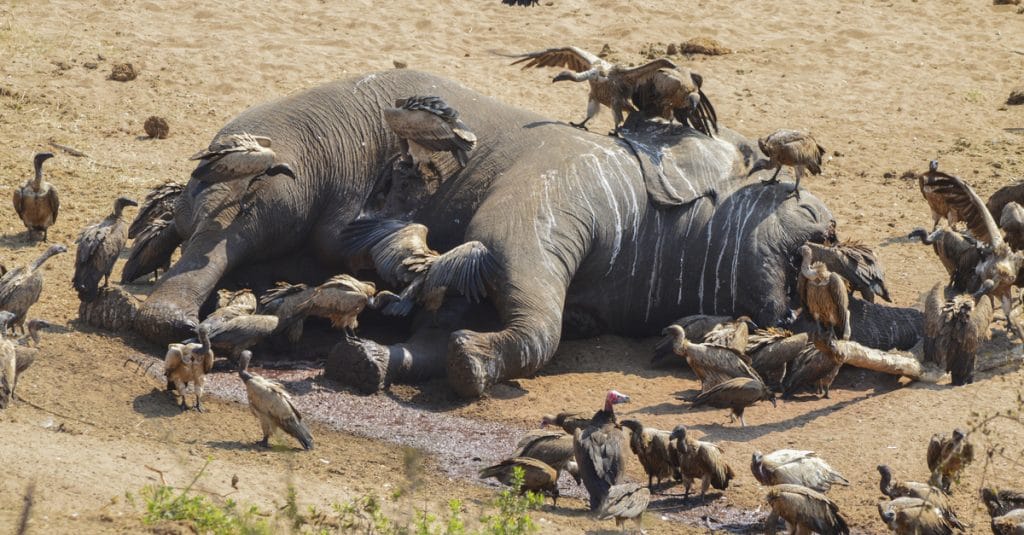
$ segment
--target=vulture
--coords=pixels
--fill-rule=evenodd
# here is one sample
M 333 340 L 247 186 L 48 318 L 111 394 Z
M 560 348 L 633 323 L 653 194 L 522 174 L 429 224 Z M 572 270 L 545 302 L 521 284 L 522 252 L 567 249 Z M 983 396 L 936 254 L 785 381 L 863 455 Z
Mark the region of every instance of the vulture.
M 424 225 L 401 220 L 365 218 L 353 221 L 343 230 L 341 252 L 344 256 L 355 257 L 368 254 L 379 276 L 390 286 L 400 287 L 412 282 L 421 274 L 429 258 L 439 255 L 427 245 L 428 228 Z
M 821 174 L 821 162 L 826 150 L 820 145 L 808 134 L 790 130 L 777 130 L 768 136 L 758 140 L 758 146 L 767 159 L 759 159 L 752 167 L 748 174 L 750 176 L 762 170 L 774 168 L 775 172 L 770 179 L 761 181 L 766 184 L 778 183 L 778 175 L 783 165 L 793 167 L 796 179 L 794 189 L 796 199 L 800 199 L 799 185 L 805 169 L 816 175 Z
M 946 174 L 933 169 L 929 172 L 933 193 L 942 197 L 952 210 L 956 210 L 963 219 L 970 233 L 981 243 L 985 244 L 981 262 L 976 266 L 975 270 L 988 294 L 1001 302 L 1004 313 L 1011 328 L 1020 339 L 1024 339 L 1024 331 L 1011 314 L 1014 304 L 1011 291 L 1024 264 L 1024 251 L 1014 251 L 1004 240 L 1003 236 L 992 215 L 978 196 L 968 184 L 958 177 Z M 971 288 L 972 293 L 977 288 Z
M 745 428 L 744 412 L 746 408 L 762 400 L 768 400 L 775 408 L 776 404 L 775 394 L 767 388 L 760 379 L 739 377 L 721 383 L 710 389 L 702 392 L 692 400 L 691 407 L 706 405 L 718 408 L 731 408 L 731 422 L 739 419 L 741 426 Z
M 993 533 L 997 535 L 1024 535 L 1024 509 L 1016 509 L 1005 514 L 992 518 L 990 526 Z
M 807 533 L 812 532 L 824 535 L 840 535 L 849 534 L 850 530 L 846 520 L 839 511 L 838 505 L 823 494 L 801 485 L 789 484 L 779 484 L 768 488 L 766 499 L 771 509 L 766 521 L 766 533 L 774 534 L 777 526 L 777 519 L 781 516 L 792 528 L 792 533 Z
M 720 323 L 714 326 L 703 338 L 703 343 L 723 347 L 731 348 L 741 353 L 745 352 L 748 344 L 750 331 L 751 328 L 756 328 L 750 318 L 746 316 L 741 316 L 735 320 Z
M 940 489 L 928 484 L 910 481 L 894 481 L 891 468 L 886 465 L 879 465 L 877 469 L 880 475 L 880 481 L 879 486 L 882 494 L 891 499 L 905 497 L 921 499 L 928 502 L 941 511 L 942 515 L 948 520 L 950 524 L 960 529 L 966 529 L 953 512 L 948 495 Z
M 750 357 L 752 366 L 766 384 L 774 390 L 780 386 L 783 379 L 791 362 L 802 352 L 809 342 L 809 336 L 805 333 L 794 334 L 787 330 L 774 327 L 758 330 L 750 335 L 745 353 Z
M 558 426 L 564 430 L 568 434 L 574 434 L 577 429 L 584 429 L 589 425 L 591 417 L 584 413 L 572 412 L 561 412 L 556 415 L 543 415 L 541 421 L 541 429 L 545 428 L 550 425 Z
M 208 326 L 200 325 L 197 329 L 199 343 L 175 343 L 169 344 L 165 359 L 164 368 L 168 391 L 175 390 L 180 397 L 180 407 L 182 411 L 187 410 L 185 391 L 188 384 L 192 383 L 196 399 L 194 409 L 202 413 L 201 399 L 205 382 L 205 376 L 213 368 L 214 356 L 208 334 Z
M 305 316 L 302 305 L 307 301 L 314 290 L 303 284 L 293 284 L 278 281 L 275 286 L 260 297 L 259 302 L 261 313 L 275 315 L 278 319 L 278 326 L 275 335 L 284 332 L 291 343 L 295 344 L 299 342 L 302 336 Z
M 438 96 L 412 96 L 407 98 L 396 100 L 393 108 L 384 109 L 384 118 L 390 128 L 399 138 L 402 157 L 413 164 L 424 179 L 431 176 L 435 176 L 442 181 L 447 174 L 432 160 L 433 153 L 450 153 L 458 163 L 459 169 L 464 168 L 468 162 L 469 153 L 475 146 L 477 139 L 473 133 L 459 118 L 459 113 Z
M 836 471 L 813 451 L 804 451 L 784 449 L 775 451 L 765 455 L 758 451 L 753 452 L 750 468 L 754 476 L 762 485 L 769 486 L 784 484 L 800 485 L 822 493 L 828 492 L 833 485 L 849 486 L 849 481 L 842 475 Z
M 991 214 L 1001 214 L 1006 205 L 1011 202 L 1015 202 L 1024 205 L 1024 181 L 1020 181 L 1003 187 L 999 189 L 990 196 L 986 202 L 986 207 Z
M 681 318 L 672 323 L 683 328 L 685 332 L 695 340 L 700 339 L 702 340 L 720 324 L 732 322 L 733 318 L 729 316 L 706 315 L 700 314 Z M 662 337 L 655 346 L 654 354 L 651 360 L 652 365 L 657 366 L 665 362 L 677 362 L 673 348 L 674 336 L 669 334 Z
M 541 492 L 551 496 L 556 506 L 559 495 L 557 481 L 558 475 L 556 470 L 543 461 L 528 457 L 515 457 L 479 470 L 480 479 L 493 478 L 506 485 L 511 485 L 514 477 L 514 469 L 518 467 L 523 470 L 523 484 L 518 491 L 522 494 L 528 491 Z
M 663 333 L 674 337 L 673 348 L 674 352 L 685 359 L 687 363 L 701 381 L 702 392 L 706 392 L 710 389 L 726 381 L 736 378 L 751 378 L 761 380 L 750 364 L 750 359 L 740 351 L 732 348 L 706 344 L 696 344 L 688 341 L 684 329 L 674 324 L 666 328 Z
M 277 328 L 279 320 L 277 316 L 256 314 L 257 301 L 254 293 L 248 288 L 233 292 L 223 289 L 218 292 L 218 308 L 198 325 L 206 327 L 212 348 L 228 350 L 231 360 L 236 361 L 242 351 L 250 348 L 272 334 Z
M 974 453 L 974 447 L 967 437 L 966 432 L 959 428 L 955 428 L 951 435 L 941 434 L 936 434 L 931 437 L 927 451 L 927 461 L 928 467 L 932 474 L 929 483 L 933 486 L 940 487 L 944 492 L 949 492 L 951 483 L 958 478 L 960 471 L 973 461 Z
M 933 232 L 938 228 L 940 219 L 945 218 L 950 228 L 954 228 L 958 222 L 963 221 L 959 211 L 950 204 L 945 196 L 938 192 L 939 186 L 935 183 L 941 180 L 947 175 L 938 171 L 938 161 L 932 160 L 929 164 L 929 171 L 918 176 L 919 188 L 930 209 L 933 219 Z
M 24 322 L 29 309 L 39 300 L 43 285 L 43 272 L 40 268 L 50 257 L 67 251 L 64 245 L 56 244 L 50 246 L 35 260 L 26 266 L 14 269 L 5 273 L 0 279 L 0 310 L 5 310 L 15 314 L 8 326 L 12 331 L 19 325 L 24 333 Z
M 983 487 L 981 491 L 982 500 L 991 517 L 995 517 L 1004 515 L 1012 511 L 1024 509 L 1024 492 L 1009 490 L 1000 490 L 990 487 Z
M 598 520 L 614 519 L 618 528 L 622 530 L 625 521 L 631 519 L 635 521 L 638 527 L 642 524 L 642 516 L 650 501 L 650 493 L 649 489 L 635 483 L 618 484 L 611 487 L 605 500 L 598 512 Z
M 983 261 L 983 248 L 973 237 L 947 228 L 940 228 L 929 234 L 923 229 L 916 229 L 909 234 L 909 239 L 918 238 L 922 244 L 931 245 L 950 277 L 949 285 L 959 292 L 973 291 L 981 286 L 981 279 L 975 268 Z
M 120 196 L 114 203 L 113 212 L 100 222 L 84 229 L 78 239 L 74 274 L 72 283 L 81 301 L 90 302 L 96 298 L 100 281 L 103 278 L 104 288 L 108 283 L 109 276 L 127 239 L 127 223 L 122 216 L 125 206 L 137 206 L 136 201 Z
M 1018 202 L 1009 202 L 1003 208 L 1001 212 L 992 212 L 993 214 L 1000 213 L 999 228 L 1004 232 L 1005 240 L 1014 251 L 1024 250 L 1024 208 Z
M 299 305 L 300 314 L 328 318 L 335 329 L 344 329 L 346 336 L 354 336 L 358 323 L 358 315 L 368 306 L 373 309 L 379 308 L 378 299 L 393 298 L 392 301 L 397 301 L 397 296 L 387 291 L 377 293 L 375 285 L 371 282 L 363 282 L 345 273 L 333 277 L 313 289 L 306 301 Z
M 625 471 L 625 459 L 622 451 L 624 438 L 618 427 L 613 405 L 630 402 L 630 397 L 611 389 L 606 395 L 604 408 L 596 412 L 587 427 L 575 431 L 573 444 L 575 457 L 583 483 L 589 494 L 590 511 L 597 511 L 604 502 L 611 487 L 622 482 Z
M 575 461 L 573 445 L 573 435 L 557 431 L 534 430 L 528 433 L 518 442 L 517 448 L 511 457 L 528 457 L 542 461 L 555 469 L 560 477 L 562 471 L 568 471 L 576 482 L 580 484 L 578 467 Z
M 3 333 L 6 333 L 8 324 L 15 316 L 9 311 L 0 310 L 0 409 L 5 409 L 12 402 L 17 373 L 16 370 L 17 361 L 15 344 L 9 339 L 3 337 Z
M 57 189 L 54 185 L 44 180 L 42 166 L 45 161 L 53 157 L 54 153 L 45 152 L 34 155 L 34 178 L 28 180 L 13 192 L 13 204 L 16 212 L 28 230 L 30 239 L 38 239 L 41 235 L 43 242 L 47 240 L 48 229 L 56 222 L 60 206 L 60 202 Z
M 876 295 L 880 296 L 884 301 L 892 302 L 885 281 L 885 276 L 882 266 L 872 250 L 858 242 L 849 241 L 829 246 L 810 242 L 805 243 L 811 250 L 812 262 L 822 262 L 830 272 L 839 274 L 847 282 L 852 290 L 859 292 L 866 301 L 873 302 Z
M 952 384 L 956 386 L 972 383 L 977 353 L 982 341 L 989 338 L 989 327 L 993 319 L 993 305 L 990 296 L 964 294 L 949 296 L 951 292 L 938 282 L 927 297 L 925 304 L 925 324 L 924 357 L 926 361 L 933 362 L 952 374 Z
M 256 444 L 263 447 L 269 447 L 269 439 L 275 428 L 279 428 L 298 440 L 305 450 L 311 450 L 314 444 L 313 439 L 307 427 L 302 421 L 302 417 L 294 406 L 287 390 L 279 383 L 249 372 L 248 367 L 253 353 L 247 350 L 242 352 L 239 358 L 239 376 L 245 385 L 250 410 L 260 423 L 263 434 L 263 439 Z
M 129 255 L 121 273 L 121 284 L 126 284 L 152 273 L 155 281 L 158 277 L 160 270 L 167 271 L 171 264 L 171 257 L 182 241 L 173 220 L 157 219 L 151 222 L 142 229 L 135 238 L 129 251 Z
M 830 271 L 823 262 L 813 262 L 813 254 L 810 246 L 805 244 L 800 249 L 802 261 L 797 287 L 801 302 L 806 311 L 821 328 L 836 337 L 846 340 L 850 339 L 851 332 L 849 306 L 849 297 L 847 293 L 846 284 L 842 277 Z
M 184 185 L 173 181 L 169 181 L 152 189 L 146 196 L 128 230 L 128 239 L 134 239 L 145 229 L 157 221 L 174 221 L 174 209 L 178 198 L 184 190 Z
M 19 340 L 19 344 L 15 349 L 15 374 L 11 391 L 12 399 L 21 374 L 34 364 L 39 351 L 39 347 L 40 339 L 38 331 L 52 326 L 49 322 L 39 319 L 32 319 L 27 322 L 28 335 Z M 31 346 L 34 342 L 35 347 Z
M 572 46 L 568 47 L 554 48 L 519 55 L 512 65 L 523 63 L 523 68 L 538 67 L 559 67 L 568 68 L 554 77 L 553 82 L 566 81 L 582 82 L 587 80 L 590 88 L 586 118 L 578 123 L 569 123 L 573 126 L 585 129 L 587 122 L 597 114 L 602 105 L 611 108 L 614 119 L 614 129 L 612 134 L 617 134 L 624 118 L 623 111 L 635 111 L 629 100 L 637 89 L 662 69 L 675 69 L 676 65 L 668 59 L 662 58 L 634 68 L 627 68 L 608 62 L 589 52 Z
M 718 131 L 716 113 L 711 103 L 702 90 L 703 79 L 701 75 L 685 68 L 679 68 L 662 68 L 649 75 L 641 82 L 637 84 L 631 95 L 632 103 L 638 111 L 646 117 L 659 117 L 670 122 L 674 119 L 710 137 Z
M 252 135 L 244 133 L 222 134 L 216 137 L 207 149 L 198 152 L 189 158 L 200 162 L 191 174 L 191 178 L 203 182 L 216 183 L 248 178 L 253 180 L 264 175 L 268 176 L 285 175 L 293 179 L 296 178 L 294 171 L 288 163 L 278 163 L 276 154 L 271 148 L 271 138 Z
M 918 498 L 902 497 L 886 502 L 880 502 L 877 506 L 880 518 L 896 535 L 952 535 L 955 527 L 942 513 L 940 509 L 930 502 Z
M 830 386 L 848 357 L 839 351 L 834 339 L 825 340 L 813 336 L 813 343 L 805 346 L 790 364 L 782 383 L 783 399 L 790 399 L 797 393 L 809 387 L 814 387 L 816 393 L 819 397 L 828 398 Z
M 679 469 L 676 464 L 677 456 L 671 443 L 671 433 L 667 431 L 646 427 L 638 419 L 628 419 L 621 422 L 622 427 L 630 428 L 630 435 L 629 444 L 632 451 L 638 458 L 648 477 L 648 488 L 653 490 L 654 479 L 660 485 L 662 481 L 679 475 Z
M 705 497 L 707 490 L 712 487 L 723 491 L 727 489 L 730 482 L 735 476 L 733 470 L 726 462 L 721 448 L 715 444 L 698 440 L 688 435 L 686 427 L 680 424 L 674 427 L 670 435 L 670 442 L 674 449 L 676 456 L 676 463 L 683 483 L 685 487 L 685 496 L 689 496 L 694 480 L 701 480 L 701 499 Z

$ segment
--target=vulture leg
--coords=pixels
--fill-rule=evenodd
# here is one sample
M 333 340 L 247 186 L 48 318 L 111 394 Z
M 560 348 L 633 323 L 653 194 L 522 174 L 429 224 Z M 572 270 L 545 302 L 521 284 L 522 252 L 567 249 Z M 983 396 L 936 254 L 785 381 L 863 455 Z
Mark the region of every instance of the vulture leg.
M 799 187 L 800 183 L 803 173 L 803 166 L 798 165 L 794 168 L 796 179 L 794 189 L 795 196 L 798 201 L 800 198 L 800 194 Z
M 1012 314 L 1014 307 L 1011 296 L 1012 292 L 1006 295 L 1001 298 L 1002 307 L 1007 323 L 1020 340 L 1024 341 L 1024 333 L 1018 321 L 1013 318 Z
M 705 475 L 702 480 L 701 489 L 701 498 L 702 502 L 706 501 L 706 491 L 710 488 L 711 482 L 711 475 Z
M 780 173 L 782 166 L 777 165 L 774 173 L 771 178 L 765 180 L 761 180 L 762 184 L 768 185 L 773 184 L 778 182 L 778 174 Z
M 778 519 L 778 515 L 773 509 L 766 518 L 765 521 L 765 535 L 774 535 L 777 531 Z
M 591 98 L 588 102 L 587 113 L 586 118 L 582 121 L 578 123 L 569 122 L 569 124 L 575 127 L 580 129 L 587 130 L 586 123 L 596 115 L 600 108 L 600 103 L 596 100 Z

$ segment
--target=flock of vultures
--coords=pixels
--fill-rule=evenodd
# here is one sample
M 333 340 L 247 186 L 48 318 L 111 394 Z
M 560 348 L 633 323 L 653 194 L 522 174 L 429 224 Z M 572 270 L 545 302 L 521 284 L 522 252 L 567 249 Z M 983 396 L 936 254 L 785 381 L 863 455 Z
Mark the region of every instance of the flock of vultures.
M 742 426 L 746 407 L 810 389 L 825 397 L 844 360 L 836 342 L 850 338 L 849 294 L 858 291 L 868 300 L 889 298 L 881 267 L 869 248 L 851 243 L 803 245 L 798 290 L 804 313 L 817 324 L 811 332 L 799 335 L 775 328 L 751 330 L 748 318 L 692 316 L 668 326 L 658 352 L 685 361 L 703 383 L 692 404 L 729 409 Z M 307 316 L 323 317 L 350 336 L 366 306 L 402 316 L 416 307 L 437 310 L 447 286 L 430 278 L 431 266 L 443 256 L 427 247 L 425 232 L 408 232 L 373 246 L 373 255 L 392 259 L 409 275 L 400 294 L 376 290 L 375 285 L 342 273 L 315 287 L 284 282 L 258 298 L 252 291 L 220 292 L 219 308 L 195 326 L 196 338 L 168 345 L 165 360 L 166 383 L 184 411 L 190 407 L 185 394 L 192 388 L 195 410 L 202 411 L 204 376 L 213 368 L 215 351 L 236 363 L 266 447 L 274 429 L 282 429 L 310 450 L 314 441 L 284 386 L 248 371 L 251 347 L 270 335 L 282 335 L 297 343 Z M 699 480 L 701 501 L 710 488 L 725 491 L 738 472 L 727 464 L 718 445 L 694 438 L 682 424 L 669 431 L 650 428 L 635 419 L 618 421 L 613 408 L 630 397 L 610 390 L 602 409 L 593 414 L 567 412 L 543 417 L 543 429 L 528 433 L 508 459 L 480 471 L 480 476 L 511 482 L 514 472 L 523 475 L 523 490 L 545 492 L 557 501 L 559 473 L 566 471 L 588 490 L 590 508 L 603 519 L 640 521 L 654 488 L 681 481 L 688 493 Z M 949 284 L 938 284 L 928 296 L 925 314 L 925 358 L 951 372 L 954 386 L 972 382 L 977 348 L 988 334 L 997 300 L 1016 336 L 1024 336 L 1013 312 L 1012 288 L 1019 285 L 1024 249 L 1024 185 L 1008 186 L 984 203 L 962 179 L 942 172 L 936 162 L 917 178 L 934 217 L 933 229 L 911 234 L 934 249 L 949 273 Z M 553 81 L 588 81 L 590 90 L 586 119 L 573 125 L 583 128 L 602 106 L 612 109 L 618 136 L 626 112 L 688 125 L 708 137 L 717 134 L 717 121 L 700 76 L 663 58 L 632 69 L 615 65 L 578 48 L 566 47 L 525 54 L 516 61 L 528 67 L 566 67 Z M 171 254 L 182 244 L 174 226 L 174 205 L 185 186 L 170 182 L 151 190 L 130 223 L 123 210 L 137 202 L 118 197 L 109 216 L 82 231 L 77 242 L 73 286 L 83 302 L 94 300 L 129 239 L 133 240 L 120 280 L 127 283 L 169 269 Z M 749 471 L 767 490 L 767 532 L 774 532 L 781 517 L 795 533 L 849 533 L 840 506 L 826 495 L 831 486 L 850 483 L 815 452 L 786 449 L 767 453 L 753 452 Z M 927 464 L 932 477 L 926 482 L 899 481 L 885 464 L 878 466 L 881 492 L 889 499 L 878 504 L 879 518 L 897 534 L 941 534 L 965 529 L 949 504 L 958 474 L 973 460 L 973 447 L 966 432 L 957 428 L 950 434 L 935 434 L 928 447 Z M 440 153 L 462 166 L 477 139 L 442 98 L 412 94 L 385 112 L 386 122 L 400 138 L 410 168 L 428 182 L 445 178 L 434 157 Z M 42 264 L 67 248 L 55 244 L 30 265 L 6 271 L 0 281 L 0 319 L 4 335 L 20 327 L 23 338 L 0 340 L 0 409 L 15 401 L 17 382 L 37 357 L 43 320 L 25 320 L 43 288 Z M 220 136 L 192 159 L 199 161 L 191 179 L 209 182 L 295 174 L 287 164 L 276 162 L 271 139 L 243 133 Z M 803 172 L 820 173 L 824 149 L 807 134 L 782 129 L 758 141 L 764 156 L 750 171 L 775 170 L 767 182 L 776 181 L 782 165 L 795 168 L 797 197 Z M 35 175 L 14 192 L 14 206 L 33 240 L 46 240 L 47 230 L 59 220 L 58 187 L 44 179 L 43 164 L 53 153 L 35 155 Z M 1024 491 L 985 489 L 982 498 L 991 515 L 994 534 L 1024 533 Z M 624 482 L 627 443 L 648 475 L 648 485 Z

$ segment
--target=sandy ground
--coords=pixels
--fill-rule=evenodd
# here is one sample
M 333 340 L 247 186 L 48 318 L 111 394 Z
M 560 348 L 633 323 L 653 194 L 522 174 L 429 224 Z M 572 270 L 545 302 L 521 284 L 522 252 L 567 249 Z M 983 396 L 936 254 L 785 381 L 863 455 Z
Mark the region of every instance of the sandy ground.
M 1024 82 L 1024 19 L 1015 6 L 992 6 L 985 2 L 862 1 L 828 3 L 796 0 L 764 6 L 754 2 L 644 2 L 553 0 L 532 8 L 509 8 L 494 0 L 441 0 L 427 4 L 285 0 L 240 8 L 236 2 L 97 1 L 7 2 L 0 10 L 0 178 L 6 192 L 31 174 L 31 156 L 52 141 L 77 148 L 86 158 L 61 153 L 46 166 L 63 199 L 60 218 L 49 240 L 71 244 L 81 227 L 103 218 L 117 194 L 138 195 L 167 179 L 184 180 L 191 169 L 187 157 L 205 145 L 222 124 L 249 105 L 338 78 L 392 67 L 393 61 L 449 77 L 497 98 L 567 121 L 583 118 L 585 87 L 550 83 L 551 70 L 520 71 L 489 50 L 517 52 L 571 44 L 596 51 L 609 44 L 614 60 L 643 62 L 642 49 L 709 35 L 735 51 L 730 56 L 673 58 L 701 73 L 722 123 L 754 138 L 781 127 L 809 129 L 830 152 L 824 175 L 805 184 L 835 212 L 840 233 L 873 246 L 885 264 L 895 303 L 909 306 L 945 274 L 930 250 L 901 238 L 931 220 L 913 182 L 898 178 L 906 170 L 923 170 L 932 157 L 986 194 L 1024 176 L 1024 106 L 1003 106 L 1010 89 Z M 210 458 L 202 488 L 226 495 L 232 474 L 241 479 L 234 498 L 268 507 L 282 500 L 287 483 L 297 484 L 303 501 L 323 504 L 389 488 L 402 482 L 403 452 L 384 438 L 402 436 L 428 450 L 422 501 L 432 507 L 458 495 L 476 506 L 495 492 L 464 478 L 547 412 L 597 409 L 605 390 L 614 387 L 635 397 L 623 411 L 665 430 L 683 422 L 723 445 L 739 476 L 726 493 L 710 505 L 660 496 L 645 525 L 652 532 L 750 529 L 764 515 L 761 490 L 746 469 L 751 451 L 789 447 L 817 450 L 853 483 L 831 493 L 860 534 L 883 532 L 874 507 L 878 496 L 875 464 L 889 463 L 900 477 L 923 480 L 926 443 L 932 433 L 967 424 L 974 414 L 1008 410 L 1021 392 L 1024 373 L 1005 369 L 964 388 L 901 382 L 851 368 L 839 375 L 830 400 L 804 400 L 748 410 L 746 430 L 728 424 L 725 410 L 690 410 L 673 395 L 698 388 L 689 371 L 647 369 L 652 341 L 611 337 L 564 343 L 555 361 L 536 377 L 500 386 L 480 402 L 461 403 L 439 382 L 360 399 L 323 380 L 301 382 L 300 403 L 366 406 L 363 419 L 336 417 L 333 430 L 316 425 L 317 449 L 310 454 L 292 452 L 292 442 L 270 452 L 251 449 L 259 429 L 237 397 L 237 380 L 227 374 L 214 379 L 227 401 L 209 401 L 210 414 L 180 414 L 157 389 L 160 383 L 121 364 L 128 355 L 162 353 L 132 336 L 116 337 L 77 323 L 77 301 L 69 285 L 74 258 L 68 253 L 48 262 L 46 289 L 32 314 L 64 325 L 45 339 L 45 356 L 20 383 L 24 402 L 0 415 L 0 526 L 12 526 L 27 483 L 38 483 L 32 529 L 37 532 L 125 532 L 139 529 L 122 496 L 160 479 L 154 468 L 179 487 Z M 954 501 L 973 532 L 987 531 L 987 518 L 974 496 L 980 484 L 1024 482 L 1024 469 L 998 456 L 974 464 L 957 487 Z M 12 209 L 0 219 L 2 263 L 21 266 L 46 247 L 28 242 Z M 611 527 L 586 519 L 581 500 L 566 499 L 563 508 L 541 512 L 546 532 L 588 531 Z M 978 445 L 1003 444 L 1019 460 L 1024 431 L 1000 419 Z M 430 449 L 449 426 L 498 438 Z M 168 118 L 172 136 L 160 141 L 142 138 L 143 120 L 154 114 Z M 107 80 L 113 63 L 128 61 L 141 70 L 138 79 L 125 83 Z M 365 415 L 397 407 L 394 419 L 366 420 Z M 593 126 L 598 132 L 611 126 L 607 112 Z M 639 464 L 631 459 L 630 476 L 641 478 Z M 680 516 L 687 524 L 659 519 Z

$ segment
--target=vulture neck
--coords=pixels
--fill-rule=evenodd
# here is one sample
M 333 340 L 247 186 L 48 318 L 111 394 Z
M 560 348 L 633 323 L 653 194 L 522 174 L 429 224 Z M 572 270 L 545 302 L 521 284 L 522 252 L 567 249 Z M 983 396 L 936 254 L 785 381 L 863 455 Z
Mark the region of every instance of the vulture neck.
M 891 497 L 891 482 L 892 476 L 890 472 L 882 472 L 879 487 L 882 494 Z
M 248 373 L 247 367 L 242 369 L 239 372 L 239 376 L 243 381 L 244 382 L 249 382 L 253 377 L 253 376 L 249 371 Z
M 31 183 L 31 187 L 34 191 L 38 192 L 41 190 L 43 181 L 43 175 L 41 166 L 36 166 L 35 171 L 34 179 Z
M 43 254 L 30 264 L 29 269 L 31 271 L 35 271 L 45 263 L 49 258 L 57 253 L 57 251 L 49 249 L 43 253 Z
M 209 337 L 207 333 L 203 332 L 198 332 L 198 337 L 201 345 L 200 352 L 204 354 L 209 353 L 211 349 L 211 345 Z
M 616 416 L 614 410 L 614 406 L 610 400 L 606 400 L 604 408 L 596 413 L 591 420 L 591 424 L 599 427 L 609 423 L 614 424 L 617 422 Z

